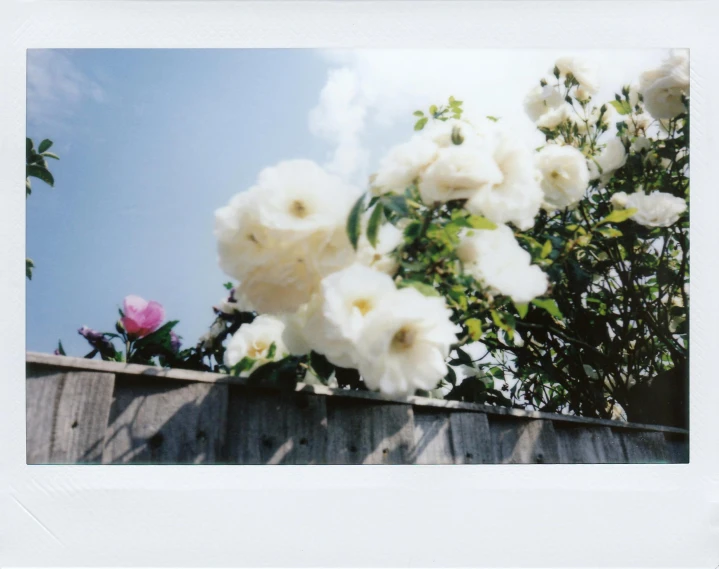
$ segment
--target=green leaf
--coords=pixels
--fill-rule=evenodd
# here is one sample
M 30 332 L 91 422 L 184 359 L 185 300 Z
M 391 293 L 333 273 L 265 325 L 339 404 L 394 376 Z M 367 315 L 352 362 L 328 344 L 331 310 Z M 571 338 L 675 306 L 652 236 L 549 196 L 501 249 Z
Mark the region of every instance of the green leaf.
M 26 168 L 26 176 L 28 177 L 32 176 L 37 178 L 43 181 L 52 187 L 54 184 L 54 179 L 52 175 L 46 168 L 36 165 L 27 165 Z
M 488 115 L 486 118 L 494 122 L 498 122 L 499 120 L 499 118 L 498 117 L 490 116 Z
M 413 221 L 408 224 L 404 231 L 404 236 L 409 239 L 413 240 L 420 236 L 422 226 L 421 222 L 417 221 Z
M 414 128 L 415 131 L 419 131 L 422 130 L 428 121 L 428 117 L 424 117 L 422 118 L 421 118 L 415 123 Z
M 30 195 L 31 195 L 31 185 L 30 180 L 26 178 L 26 197 Z
M 383 218 L 384 208 L 379 205 L 376 205 L 371 215 L 368 223 L 366 235 L 368 240 L 373 247 L 376 248 L 379 229 Z
M 236 365 L 232 367 L 230 371 L 231 375 L 238 376 L 243 372 L 247 371 L 253 367 L 255 363 L 255 359 L 246 356 L 239 361 Z
M 34 154 L 33 142 L 31 138 L 26 138 L 26 162 L 30 162 L 31 159 Z
M 59 355 L 66 356 L 66 353 L 63 346 L 61 341 L 58 341 L 58 346 L 57 350 L 59 354 Z
M 453 368 L 448 366 L 448 371 L 444 379 L 453 386 L 456 385 L 457 379 L 456 374 Z
M 547 239 L 543 246 L 540 254 L 540 258 L 544 259 L 548 257 L 550 254 L 552 250 L 552 245 L 551 240 Z
M 43 139 L 40 143 L 38 147 L 38 152 L 41 154 L 48 150 L 52 147 L 53 143 L 52 141 L 48 139 Z
M 317 376 L 326 381 L 329 380 L 332 375 L 335 371 L 335 366 L 327 360 L 325 356 L 314 351 L 310 353 L 309 363 Z
M 527 315 L 528 311 L 528 303 L 516 303 L 515 301 L 514 305 L 521 319 L 522 318 L 523 318 Z
M 622 209 L 612 211 L 610 214 L 600 221 L 597 225 L 600 225 L 608 223 L 620 223 L 628 219 L 637 212 L 637 208 Z
M 410 279 L 406 279 L 408 280 L 403 280 L 398 283 L 398 288 L 404 288 L 411 287 L 417 290 L 425 296 L 440 296 L 440 293 L 432 286 L 428 284 L 418 281 Z
M 467 326 L 469 336 L 471 340 L 476 341 L 480 339 L 482 335 L 482 330 L 481 321 L 476 318 L 470 318 L 465 321 L 465 325 Z
M 530 302 L 538 307 L 543 309 L 547 312 L 552 316 L 558 319 L 564 318 L 557 305 L 556 301 L 552 299 L 535 299 Z
M 423 117 L 424 115 L 423 111 L 419 110 L 418 110 L 414 112 L 413 115 L 419 117 Z
M 56 154 L 48 152 L 46 152 L 41 155 L 47 158 L 52 158 L 56 160 L 59 160 L 59 158 Z
M 381 203 L 388 209 L 401 217 L 406 217 L 409 213 L 406 197 L 401 195 L 383 195 L 381 201 Z
M 632 113 L 631 105 L 626 101 L 622 101 L 615 100 L 609 102 L 616 110 L 620 115 L 627 115 Z
M 484 217 L 477 215 L 471 215 L 466 218 L 469 226 L 475 229 L 480 229 L 493 230 L 497 228 L 497 225 L 493 222 Z
M 623 236 L 623 233 L 619 230 L 615 228 L 611 227 L 603 227 L 598 230 L 601 234 L 608 238 L 615 238 Z
M 34 267 L 34 264 L 32 260 L 28 258 L 26 258 L 26 276 L 30 281 L 32 278 L 32 271 Z
M 233 286 L 232 282 L 229 282 L 229 281 L 225 283 L 224 282 L 223 286 L 226 290 L 230 290 L 234 287 Z
M 357 250 L 357 247 L 361 230 L 361 214 L 364 204 L 365 194 L 362 194 L 353 207 L 348 217 L 346 229 L 349 240 L 355 250 Z
M 430 116 L 431 115 L 435 115 L 437 111 L 437 106 L 435 105 L 431 105 L 429 109 Z
M 272 342 L 272 343 L 269 348 L 268 351 L 266 358 L 270 360 L 274 359 L 274 358 L 276 354 L 277 347 L 275 342 Z
M 165 351 L 171 351 L 171 339 L 170 332 L 174 326 L 178 324 L 178 320 L 169 321 L 152 333 L 137 340 L 134 345 L 137 351 L 155 352 L 152 354 Z

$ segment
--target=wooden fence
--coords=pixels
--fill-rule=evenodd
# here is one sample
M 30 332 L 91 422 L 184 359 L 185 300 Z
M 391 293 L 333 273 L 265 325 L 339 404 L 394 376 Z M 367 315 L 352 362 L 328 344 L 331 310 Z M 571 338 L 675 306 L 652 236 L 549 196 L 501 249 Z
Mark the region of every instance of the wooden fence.
M 225 375 L 29 353 L 27 357 L 27 464 L 89 463 L 182 464 L 464 464 L 535 463 L 688 463 L 688 431 L 683 429 L 582 418 L 423 398 L 389 399 L 375 393 L 349 391 L 299 384 L 293 392 L 248 386 L 246 380 Z

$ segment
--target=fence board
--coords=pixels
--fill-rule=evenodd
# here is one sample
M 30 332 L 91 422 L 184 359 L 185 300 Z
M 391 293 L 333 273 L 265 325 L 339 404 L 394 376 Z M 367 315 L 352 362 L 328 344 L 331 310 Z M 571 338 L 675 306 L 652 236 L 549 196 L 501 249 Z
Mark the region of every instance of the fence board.
M 622 443 L 618 435 L 615 435 L 609 427 L 598 427 L 588 428 L 572 425 L 555 425 L 554 428 L 558 443 L 559 461 L 563 463 L 621 463 L 626 462 Z
M 480 464 L 491 463 L 495 460 L 492 450 L 492 441 L 488 419 L 486 415 L 478 413 L 460 412 L 452 413 L 450 419 L 454 464 Z
M 27 357 L 27 463 L 126 462 L 155 464 L 178 463 L 289 464 L 372 464 L 565 463 L 663 462 L 686 463 L 689 459 L 687 429 L 564 416 L 418 397 L 386 398 L 380 394 L 300 384 L 288 392 L 248 385 L 246 379 L 225 375 L 29 353 Z
M 453 464 L 453 459 L 452 441 L 450 437 L 450 413 L 435 409 L 423 409 L 416 406 L 413 411 L 414 436 L 413 463 L 418 464 Z
M 627 431 L 620 434 L 628 463 L 664 463 L 669 462 L 669 458 L 665 440 L 663 433 L 651 432 L 652 433 L 632 432 Z
M 679 435 L 671 433 L 665 433 L 665 441 L 669 462 L 682 464 L 689 463 L 689 447 L 687 437 L 686 435 Z
M 152 378 L 135 377 L 118 375 L 110 419 L 105 438 L 105 446 L 102 459 L 104 463 L 136 463 L 159 464 L 208 463 L 221 462 L 223 458 L 227 411 L 227 386 L 198 383 L 174 382 L 169 385 L 165 382 L 155 383 Z
M 99 463 L 101 459 L 103 437 L 110 410 L 114 380 L 113 374 L 90 371 L 70 371 L 48 368 L 40 369 L 29 364 L 27 368 L 26 395 L 26 424 L 27 430 L 26 459 L 28 464 L 89 463 Z
M 248 464 L 325 464 L 327 455 L 327 415 L 324 397 L 291 392 L 255 391 L 232 385 L 230 392 L 228 415 L 228 458 L 231 463 Z
M 349 399 L 345 400 L 338 398 L 327 398 L 328 430 L 328 464 L 411 464 L 414 444 L 414 426 L 412 406 L 407 404 L 383 403 L 374 403 Z
M 559 455 L 556 435 L 552 423 L 545 420 L 520 421 L 509 419 L 501 419 L 493 417 L 489 424 L 494 450 L 494 463 L 559 463 Z

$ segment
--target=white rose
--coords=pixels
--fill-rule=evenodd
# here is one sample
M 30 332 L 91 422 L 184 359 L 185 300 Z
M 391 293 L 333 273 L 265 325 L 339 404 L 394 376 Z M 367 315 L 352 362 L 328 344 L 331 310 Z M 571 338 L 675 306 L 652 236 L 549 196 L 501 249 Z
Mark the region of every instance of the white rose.
M 681 215 L 687 208 L 686 201 L 667 193 L 657 191 L 647 194 L 640 190 L 627 196 L 626 204 L 626 208 L 631 209 L 637 208 L 637 212 L 631 216 L 633 220 L 642 225 L 650 227 L 669 227 L 678 221 Z
M 627 422 L 627 416 L 626 412 L 622 406 L 617 402 L 607 402 L 606 409 L 608 411 L 611 413 L 611 420 L 619 421 L 623 422 Z
M 568 103 L 564 102 L 562 105 L 555 108 L 550 108 L 536 121 L 537 127 L 549 129 L 551 130 L 568 120 L 571 120 L 574 116 L 574 112 Z
M 643 136 L 639 136 L 633 141 L 631 145 L 631 149 L 636 153 L 640 153 L 651 148 L 651 143 L 649 139 Z
M 566 76 L 571 73 L 583 89 L 590 94 L 596 94 L 599 89 L 599 82 L 597 69 L 590 63 L 582 59 L 574 57 L 561 57 L 554 63 L 561 75 Z
M 652 116 L 647 113 L 643 112 L 641 113 L 636 113 L 624 118 L 624 121 L 627 125 L 627 131 L 631 136 L 640 135 L 645 135 L 649 127 L 654 120 Z
M 462 329 L 451 322 L 451 312 L 446 306 L 443 298 L 424 296 L 414 288 L 404 288 L 384 297 L 377 307 L 368 315 L 358 342 L 359 370 L 367 387 L 372 390 L 378 390 L 388 395 L 401 396 L 411 395 L 418 389 L 433 390 L 447 372 L 446 360 L 450 351 L 450 346 L 457 341 L 456 334 Z
M 624 165 L 627 159 L 627 154 L 623 143 L 620 139 L 615 137 L 609 140 L 604 149 L 589 163 L 590 179 L 599 179 L 604 184 L 611 179 L 613 173 Z
M 440 149 L 437 158 L 421 176 L 418 187 L 423 200 L 426 204 L 469 198 L 488 185 L 495 184 L 502 180 L 502 173 L 492 155 L 491 149 L 484 145 L 465 143 L 458 145 L 454 145 Z
M 478 281 L 502 294 L 509 296 L 516 302 L 525 303 L 545 293 L 548 286 L 547 275 L 537 266 L 531 264 L 531 255 L 520 246 L 509 227 L 500 226 L 493 230 L 474 230 L 463 233 L 457 252 L 459 258 L 463 263 L 465 271 L 475 277 Z
M 326 172 L 314 162 L 307 160 L 291 160 L 282 162 L 271 168 L 267 168 L 259 174 L 257 185 L 251 190 L 259 194 L 256 204 L 260 223 L 272 237 L 282 240 L 287 243 L 310 236 L 314 237 L 333 234 L 339 223 L 343 225 L 347 214 L 361 193 L 357 189 L 344 183 L 341 179 Z
M 624 192 L 617 192 L 610 197 L 610 202 L 614 207 L 619 209 L 623 209 L 627 207 L 628 195 Z
M 357 349 L 357 341 L 362 332 L 366 318 L 376 309 L 386 296 L 393 294 L 396 290 L 393 280 L 387 275 L 358 264 L 356 264 L 323 279 L 319 295 L 310 305 L 305 326 L 305 337 L 310 347 L 315 351 L 324 355 L 334 365 L 347 368 L 356 368 L 358 364 Z
M 359 191 L 326 172 L 313 162 L 305 160 L 291 160 L 261 171 L 256 186 L 234 197 L 228 206 L 219 209 L 215 216 L 215 235 L 217 239 L 220 266 L 225 272 L 239 281 L 237 292 L 245 297 L 249 305 L 261 312 L 292 312 L 308 300 L 317 289 L 323 277 L 352 263 L 355 254 L 345 233 L 345 223 L 350 210 L 359 195 Z
M 565 101 L 555 86 L 546 85 L 544 86 L 535 86 L 526 96 L 524 102 L 525 111 L 532 121 L 536 122 L 550 110 L 562 107 L 566 104 Z
M 682 101 L 682 95 L 689 95 L 690 84 L 688 54 L 684 51 L 675 51 L 658 69 L 647 71 L 641 75 L 639 89 L 643 95 L 645 105 L 649 113 L 656 119 L 670 119 L 685 111 L 685 107 Z
M 538 166 L 542 176 L 541 186 L 544 193 L 544 199 L 545 203 L 556 209 L 564 209 L 578 203 L 583 197 L 589 183 L 589 172 L 584 155 L 577 149 L 571 146 L 561 146 L 553 144 L 544 147 L 538 154 Z
M 393 225 L 389 223 L 385 223 L 380 228 L 378 233 L 376 247 L 372 247 L 364 231 L 361 236 L 358 243 L 357 256 L 357 262 L 373 269 L 392 276 L 396 273 L 399 267 L 398 260 L 389 255 L 403 242 L 403 232 Z
M 427 125 L 419 136 L 441 148 L 449 148 L 467 143 L 472 144 L 481 141 L 482 137 L 475 126 L 467 121 L 458 119 L 449 119 L 445 121 L 439 120 L 433 120 Z
M 496 223 L 513 223 L 519 228 L 525 230 L 533 226 L 535 218 L 541 206 L 543 195 L 535 165 L 533 151 L 526 144 L 509 136 L 506 132 L 497 130 L 493 147 L 493 157 L 502 176 L 499 181 L 487 186 L 469 199 L 465 206 L 472 213 L 484 216 Z
M 260 366 L 273 361 L 278 361 L 287 355 L 288 351 L 282 340 L 284 325 L 282 321 L 269 315 L 260 315 L 252 323 L 242 325 L 230 339 L 224 357 L 224 364 L 230 369 L 246 357 L 255 360 L 253 366 L 248 370 L 244 371 L 241 375 L 245 376 L 250 374 Z M 270 350 L 273 343 L 275 347 L 274 354 L 270 357 Z
M 438 146 L 425 136 L 415 135 L 406 143 L 396 146 L 381 160 L 379 168 L 371 183 L 373 192 L 377 195 L 393 191 L 401 194 L 407 187 L 413 183 L 423 170 L 433 162 L 437 155 Z

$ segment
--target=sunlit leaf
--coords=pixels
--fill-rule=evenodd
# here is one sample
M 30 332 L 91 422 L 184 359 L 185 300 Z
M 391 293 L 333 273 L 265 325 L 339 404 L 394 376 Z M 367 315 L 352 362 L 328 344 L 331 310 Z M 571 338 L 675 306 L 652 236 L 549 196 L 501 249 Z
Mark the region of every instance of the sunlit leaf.
M 357 201 L 350 212 L 347 222 L 346 229 L 349 240 L 356 251 L 357 247 L 361 230 L 361 215 L 364 204 L 365 195 L 363 194 Z

